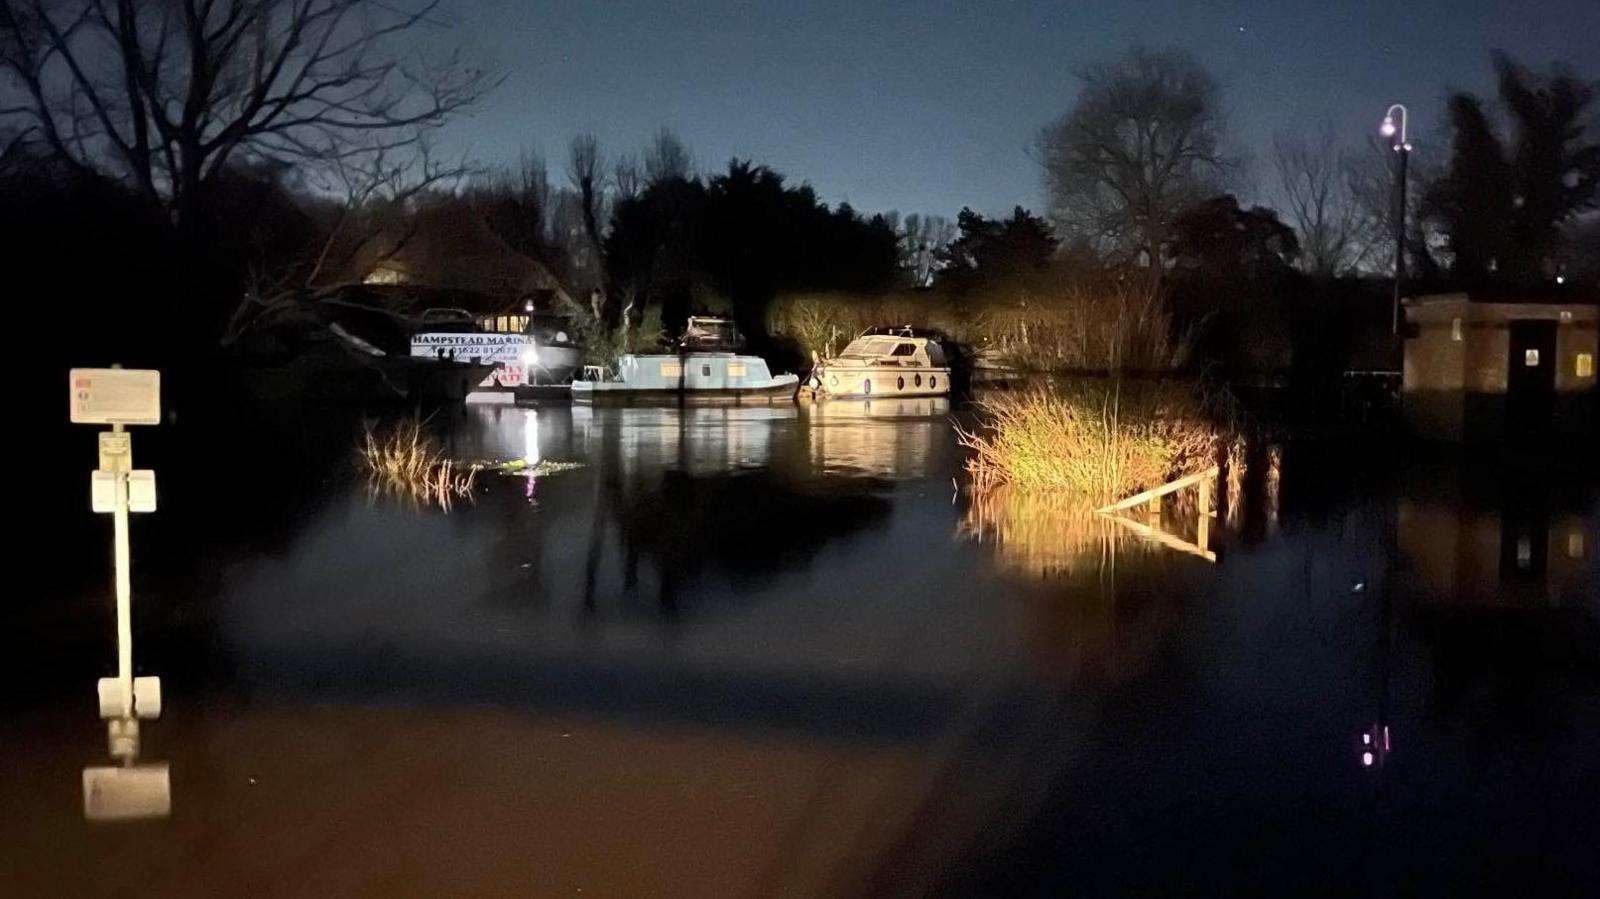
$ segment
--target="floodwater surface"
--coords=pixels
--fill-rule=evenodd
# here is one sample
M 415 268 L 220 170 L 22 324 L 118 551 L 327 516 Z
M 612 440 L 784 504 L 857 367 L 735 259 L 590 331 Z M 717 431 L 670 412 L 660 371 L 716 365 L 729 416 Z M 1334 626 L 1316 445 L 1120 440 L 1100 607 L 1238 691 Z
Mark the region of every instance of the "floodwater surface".
M 134 558 L 138 667 L 164 676 L 166 711 L 144 729 L 144 759 L 171 766 L 171 817 L 118 824 L 84 822 L 79 770 L 107 757 L 91 683 L 114 663 L 102 593 L 21 619 L 37 638 L 28 669 L 67 683 L 6 715 L 0 882 L 8 895 L 749 896 L 1316 894 L 1590 894 L 1600 878 L 1600 545 L 1593 485 L 1540 473 L 1418 462 L 1373 475 L 1305 449 L 1263 450 L 1212 521 L 1180 498 L 1156 522 L 1167 542 L 1048 498 L 967 492 L 947 402 L 917 401 L 683 409 L 477 408 L 434 426 L 455 459 L 578 463 L 550 474 L 480 474 L 473 497 L 444 508 L 371 491 L 346 460 L 292 516 L 262 516 L 256 536 L 216 549 L 203 530 L 251 530 L 249 508 L 273 504 L 246 474 L 216 487 L 215 508 L 193 488 L 155 514 L 176 522 Z

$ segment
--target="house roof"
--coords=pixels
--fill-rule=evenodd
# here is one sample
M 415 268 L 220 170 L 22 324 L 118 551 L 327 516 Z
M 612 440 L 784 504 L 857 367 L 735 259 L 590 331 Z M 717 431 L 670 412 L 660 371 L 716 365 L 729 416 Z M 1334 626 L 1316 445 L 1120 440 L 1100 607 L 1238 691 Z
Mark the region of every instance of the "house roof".
M 1484 288 L 1453 292 L 1429 294 L 1404 298 L 1407 306 L 1419 306 L 1441 303 L 1467 302 L 1477 304 L 1600 306 L 1600 288 L 1582 285 L 1563 285 L 1548 284 L 1519 288 Z

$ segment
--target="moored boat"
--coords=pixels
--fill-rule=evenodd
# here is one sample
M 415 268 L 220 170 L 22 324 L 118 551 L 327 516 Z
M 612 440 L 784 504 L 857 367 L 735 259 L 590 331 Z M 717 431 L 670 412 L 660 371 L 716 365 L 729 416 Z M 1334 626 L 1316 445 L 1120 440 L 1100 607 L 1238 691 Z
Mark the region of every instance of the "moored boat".
M 819 362 L 806 382 L 806 388 L 813 398 L 943 396 L 950 391 L 950 370 L 942 347 L 934 338 L 917 334 L 910 327 L 866 333 L 856 338 L 839 354 Z
M 730 320 L 692 316 L 676 353 L 623 354 L 609 371 L 588 369 L 584 378 L 572 382 L 572 399 L 577 402 L 631 402 L 638 403 L 695 401 L 749 402 L 791 400 L 798 386 L 797 374 L 772 374 L 764 358 L 737 352 L 742 344 Z

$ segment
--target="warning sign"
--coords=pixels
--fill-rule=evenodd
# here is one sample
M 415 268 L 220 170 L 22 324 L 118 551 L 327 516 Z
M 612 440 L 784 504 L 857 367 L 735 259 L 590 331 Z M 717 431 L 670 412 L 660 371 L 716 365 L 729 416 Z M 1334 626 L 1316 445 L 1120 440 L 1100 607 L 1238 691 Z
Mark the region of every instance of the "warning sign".
M 92 424 L 143 424 L 154 425 L 160 423 L 160 372 L 152 370 L 117 369 L 73 369 L 69 371 L 70 419 L 73 423 Z

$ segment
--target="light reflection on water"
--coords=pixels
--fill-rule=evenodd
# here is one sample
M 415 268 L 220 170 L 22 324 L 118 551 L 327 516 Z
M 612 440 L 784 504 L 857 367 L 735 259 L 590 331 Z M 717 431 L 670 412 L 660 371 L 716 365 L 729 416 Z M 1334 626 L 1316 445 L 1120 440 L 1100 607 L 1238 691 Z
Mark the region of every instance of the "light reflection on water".
M 274 864 L 310 879 L 306 892 L 357 892 L 381 880 L 442 894 L 585 885 L 592 894 L 882 894 L 893 884 L 973 892 L 1229 892 L 1247 855 L 1255 883 L 1424 892 L 1408 858 L 1443 859 L 1438 884 L 1494 882 L 1507 870 L 1465 823 L 1497 835 L 1502 856 L 1568 873 L 1594 813 L 1575 761 L 1596 756 L 1595 564 L 1594 494 L 1570 489 L 1508 512 L 1427 485 L 1489 480 L 1442 468 L 1370 493 L 1316 488 L 1328 467 L 1274 455 L 1273 476 L 1229 492 L 1216 567 L 1143 540 L 1072 505 L 1040 497 L 951 493 L 962 464 L 943 401 L 673 409 L 475 408 L 441 430 L 453 457 L 581 462 L 584 468 L 536 478 L 484 478 L 475 503 L 444 515 L 337 495 L 301 522 L 284 548 L 228 566 L 205 606 L 217 668 L 174 690 L 160 745 L 175 771 L 176 828 L 132 846 L 162 864 L 132 865 L 127 848 L 95 843 L 80 871 L 129 870 L 147 887 L 205 850 L 191 893 L 270 883 Z M 93 892 L 49 846 L 81 844 L 59 825 L 56 793 L 21 791 L 33 895 Z M 1364 771 L 1351 743 L 1376 721 L 1394 730 L 1396 751 L 1381 772 Z M 296 868 L 338 820 L 347 868 Z M 1527 814 L 1571 822 L 1557 834 L 1513 826 Z M 1188 512 L 1175 502 L 1164 525 L 1189 539 Z M 1526 582 L 1534 598 L 1485 623 Z M 72 733 L 60 755 L 81 764 L 82 734 Z M 447 832 L 454 855 L 418 835 Z

